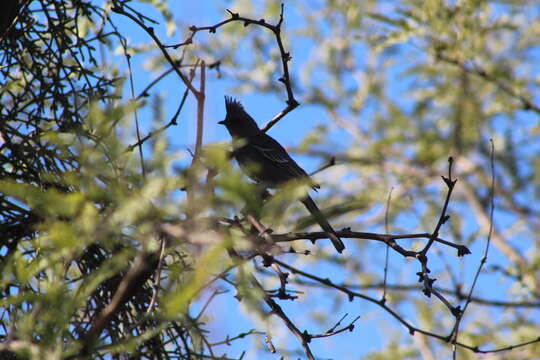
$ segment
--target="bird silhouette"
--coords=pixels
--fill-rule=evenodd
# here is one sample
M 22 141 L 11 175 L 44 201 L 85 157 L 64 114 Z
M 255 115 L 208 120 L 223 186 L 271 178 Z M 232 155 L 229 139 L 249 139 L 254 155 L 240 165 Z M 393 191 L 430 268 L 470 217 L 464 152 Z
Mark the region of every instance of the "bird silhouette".
M 233 156 L 237 161 L 244 172 L 252 179 L 269 187 L 275 187 L 294 179 L 306 180 L 316 190 L 319 186 L 312 181 L 307 173 L 296 163 L 282 146 L 273 138 L 260 130 L 256 122 L 245 110 L 240 102 L 230 97 L 225 96 L 226 118 L 218 123 L 225 125 L 234 142 Z M 345 248 L 344 244 L 310 196 L 306 194 L 301 200 L 317 222 L 326 233 L 336 249 L 340 254 Z

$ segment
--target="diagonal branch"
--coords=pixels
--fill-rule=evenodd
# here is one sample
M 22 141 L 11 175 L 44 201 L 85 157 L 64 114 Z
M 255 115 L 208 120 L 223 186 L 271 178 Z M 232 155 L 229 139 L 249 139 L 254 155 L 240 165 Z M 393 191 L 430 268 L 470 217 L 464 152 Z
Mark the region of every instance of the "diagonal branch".
M 157 37 L 155 34 L 153 27 L 147 26 L 143 22 L 133 15 L 125 11 L 122 7 L 118 6 L 118 4 L 114 4 L 111 9 L 114 12 L 125 16 L 129 18 L 133 21 L 140 27 L 150 36 L 161 51 L 167 61 L 178 75 L 187 87 L 194 95 L 197 99 L 200 96 L 199 91 L 195 89 L 192 83 L 180 70 L 176 63 L 169 54 L 165 47 Z

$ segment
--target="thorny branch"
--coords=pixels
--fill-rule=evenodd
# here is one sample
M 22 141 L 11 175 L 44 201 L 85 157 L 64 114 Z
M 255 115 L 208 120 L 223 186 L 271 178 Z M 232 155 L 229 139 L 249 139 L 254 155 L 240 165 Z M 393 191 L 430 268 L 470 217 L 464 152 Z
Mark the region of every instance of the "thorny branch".
M 348 287 L 333 283 L 330 279 L 317 276 L 289 265 L 279 260 L 275 260 L 278 264 L 287 269 L 293 274 L 302 276 L 324 285 L 342 292 L 348 296 L 349 301 L 353 301 L 356 297 L 375 304 L 382 308 L 403 325 L 407 328 L 410 334 L 413 335 L 417 332 L 437 339 L 446 342 L 451 342 L 461 347 L 471 350 L 476 353 L 490 353 L 503 351 L 529 345 L 533 343 L 540 342 L 540 337 L 521 343 L 493 349 L 481 349 L 477 347 L 456 341 L 457 342 L 452 342 L 452 334 L 446 336 L 432 332 L 416 327 L 394 310 L 382 300 L 376 299 L 367 295 L 352 290 Z
M 272 298 L 263 287 L 253 274 L 249 278 L 253 287 L 260 290 L 263 295 L 263 300 L 270 308 L 272 313 L 281 319 L 292 333 L 297 337 L 305 351 L 307 358 L 311 360 L 315 359 L 313 354 L 309 345 L 311 338 L 307 331 L 301 332 L 291 319 L 286 314 L 278 303 L 272 299 Z M 231 258 L 236 262 L 245 262 L 244 258 L 231 248 L 229 251 Z
M 281 4 L 281 10 L 279 20 L 277 24 L 273 25 L 269 23 L 264 19 L 256 20 L 241 16 L 237 13 L 227 10 L 231 16 L 230 18 L 222 21 L 214 25 L 198 27 L 194 25 L 189 28 L 191 33 L 186 40 L 178 44 L 165 46 L 175 48 L 188 45 L 193 43 L 193 39 L 196 33 L 200 31 L 207 31 L 210 33 L 215 33 L 217 29 L 231 22 L 243 22 L 245 28 L 250 25 L 261 26 L 269 30 L 274 34 L 280 53 L 283 70 L 283 76 L 277 79 L 285 85 L 288 98 L 286 102 L 287 106 L 263 127 L 263 131 L 267 131 L 272 127 L 288 113 L 297 107 L 299 104 L 295 98 L 293 92 L 288 64 L 292 58 L 289 52 L 286 51 L 281 37 L 281 29 L 283 21 L 284 4 Z

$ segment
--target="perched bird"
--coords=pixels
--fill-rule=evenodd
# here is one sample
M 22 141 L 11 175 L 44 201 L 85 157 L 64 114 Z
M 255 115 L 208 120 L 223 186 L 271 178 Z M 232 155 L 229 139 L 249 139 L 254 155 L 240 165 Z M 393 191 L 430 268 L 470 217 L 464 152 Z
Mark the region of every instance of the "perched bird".
M 273 187 L 293 179 L 305 179 L 311 183 L 314 189 L 318 187 L 311 180 L 306 172 L 292 159 L 284 148 L 273 138 L 260 130 L 254 119 L 246 112 L 241 103 L 234 99 L 226 96 L 225 100 L 226 110 L 226 118 L 218 124 L 224 124 L 237 145 L 233 152 L 234 157 L 250 178 L 269 187 Z M 301 201 L 326 233 L 336 249 L 340 253 L 344 250 L 345 246 L 326 219 L 308 193 Z

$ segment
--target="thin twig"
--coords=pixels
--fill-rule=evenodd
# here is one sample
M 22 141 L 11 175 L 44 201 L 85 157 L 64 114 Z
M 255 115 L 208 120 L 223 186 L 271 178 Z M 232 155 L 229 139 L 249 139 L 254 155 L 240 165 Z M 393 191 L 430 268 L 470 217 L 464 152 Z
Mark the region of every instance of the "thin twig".
M 161 80 L 174 71 L 174 67 L 170 67 L 170 68 L 166 70 L 147 85 L 140 93 L 137 97 L 137 100 L 142 99 L 140 98 L 144 97 L 148 96 L 148 91 L 154 86 L 160 82 Z
M 126 152 L 131 152 L 134 148 L 139 146 L 148 140 L 168 129 L 169 127 L 177 125 L 177 119 L 185 103 L 188 93 L 187 87 L 183 95 L 180 103 L 175 113 L 169 122 L 160 128 L 150 132 L 144 137 L 134 144 L 129 145 L 126 149 Z
M 144 155 L 142 147 L 143 142 L 141 140 L 141 136 L 139 122 L 137 105 L 134 108 L 134 115 L 136 131 L 137 141 L 141 166 L 142 174 L 144 179 L 146 176 L 146 171 L 145 166 Z M 134 89 L 133 76 L 131 64 L 131 56 L 127 50 L 127 43 L 125 39 L 121 37 L 121 42 L 124 53 L 127 61 L 129 74 L 130 85 L 131 97 L 135 100 L 135 93 Z
M 156 302 L 157 296 L 159 289 L 164 259 L 165 249 L 165 245 L 166 241 L 162 237 L 160 245 L 160 251 L 157 270 L 154 275 L 154 280 L 152 286 L 152 295 L 151 300 L 146 311 L 147 315 L 151 313 Z
M 205 91 L 206 85 L 206 65 L 203 59 L 200 64 L 200 87 L 198 92 L 197 101 L 197 130 L 196 134 L 195 155 L 192 163 L 196 162 L 200 154 L 203 140 L 204 118 Z
M 460 325 L 463 318 L 464 314 L 472 300 L 472 295 L 483 267 L 487 260 L 493 232 L 493 223 L 495 207 L 495 173 L 494 146 L 493 139 L 490 139 L 491 149 L 490 159 L 491 173 L 490 200 L 490 205 L 489 228 L 484 253 L 474 277 L 473 281 L 463 307 L 457 319 L 452 332 L 452 342 L 455 344 L 457 340 Z M 455 360 L 457 352 L 454 344 L 453 356 Z
M 233 337 L 229 337 L 228 334 L 225 340 L 209 344 L 213 347 L 214 346 L 225 344 L 228 345 L 231 345 L 231 342 L 235 340 L 245 338 L 246 336 L 253 335 L 262 335 L 266 334 L 264 332 L 256 331 L 255 329 L 251 329 L 251 330 L 239 334 Z
M 347 315 L 347 314 L 330 330 L 329 330 L 323 334 L 311 334 L 311 338 L 321 338 L 333 336 L 346 331 L 353 331 L 355 326 L 354 325 L 355 322 L 359 319 L 360 319 L 360 316 L 358 316 L 348 325 L 340 329 L 336 330 L 337 327 L 340 323 Z
M 448 177 L 441 176 L 448 188 L 447 194 L 444 203 L 439 219 L 433 232 L 428 242 L 425 246 L 421 253 L 421 254 L 426 255 L 433 242 L 438 238 L 440 229 L 442 226 L 449 218 L 447 211 L 452 192 L 458 179 L 452 180 L 452 172 L 453 158 L 449 156 L 448 163 L 449 163 L 448 170 Z
M 321 167 L 310 173 L 309 175 L 312 176 L 327 169 L 328 168 L 333 166 L 336 164 L 336 160 L 335 157 L 331 157 L 327 163 Z
M 383 285 L 384 283 L 383 290 L 382 301 L 386 301 L 386 287 L 388 270 L 389 248 L 388 243 L 385 250 L 385 263 L 384 272 Z M 388 223 L 389 217 L 389 212 L 391 199 L 393 188 L 392 186 L 388 195 L 386 204 L 385 215 L 385 233 L 388 234 L 389 232 L 389 227 Z

